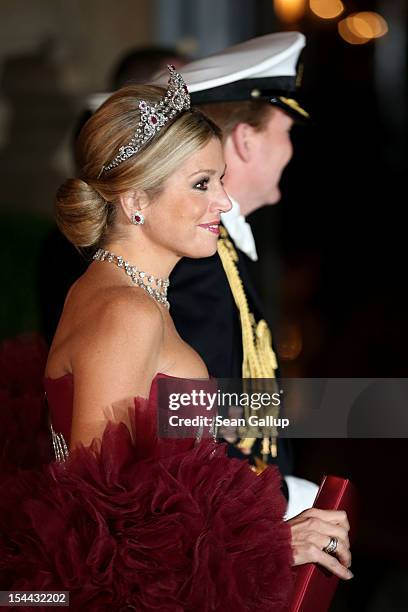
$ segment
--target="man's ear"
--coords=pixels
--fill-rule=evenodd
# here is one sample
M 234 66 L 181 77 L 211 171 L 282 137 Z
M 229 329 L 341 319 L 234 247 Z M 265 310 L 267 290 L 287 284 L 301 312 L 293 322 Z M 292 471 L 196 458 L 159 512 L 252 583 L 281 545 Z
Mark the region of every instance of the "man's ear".
M 237 155 L 243 162 L 247 162 L 250 160 L 252 149 L 252 140 L 254 128 L 246 123 L 238 123 L 234 128 L 230 135 L 233 144 Z
M 118 202 L 125 216 L 131 221 L 133 214 L 137 211 L 142 211 L 146 209 L 150 202 L 149 198 L 146 192 L 142 190 L 136 190 L 127 192 L 119 196 Z

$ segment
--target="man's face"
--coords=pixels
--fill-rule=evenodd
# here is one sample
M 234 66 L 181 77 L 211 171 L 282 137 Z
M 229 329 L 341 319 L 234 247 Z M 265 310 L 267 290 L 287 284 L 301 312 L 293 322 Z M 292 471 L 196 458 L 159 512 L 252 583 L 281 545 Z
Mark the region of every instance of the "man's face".
M 279 185 L 282 173 L 292 156 L 293 150 L 290 138 L 290 130 L 294 121 L 286 114 L 278 108 L 271 108 L 270 117 L 262 130 L 252 134 L 250 165 L 249 172 L 254 198 L 258 203 L 258 207 L 267 204 L 275 204 L 280 200 L 281 196 Z

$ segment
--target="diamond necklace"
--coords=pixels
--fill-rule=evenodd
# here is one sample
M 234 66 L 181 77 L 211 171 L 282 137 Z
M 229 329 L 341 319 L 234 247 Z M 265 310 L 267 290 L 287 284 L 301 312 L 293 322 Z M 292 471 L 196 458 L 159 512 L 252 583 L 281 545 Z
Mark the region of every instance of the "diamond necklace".
M 147 292 L 153 299 L 162 304 L 169 310 L 170 305 L 167 299 L 167 292 L 169 285 L 169 279 L 167 278 L 163 279 L 154 277 L 154 276 L 140 270 L 135 266 L 124 260 L 123 256 L 118 256 L 111 252 L 103 249 L 99 249 L 92 258 L 97 261 L 106 261 L 110 263 L 116 264 L 119 268 L 123 268 L 126 273 L 132 280 L 135 284 Z

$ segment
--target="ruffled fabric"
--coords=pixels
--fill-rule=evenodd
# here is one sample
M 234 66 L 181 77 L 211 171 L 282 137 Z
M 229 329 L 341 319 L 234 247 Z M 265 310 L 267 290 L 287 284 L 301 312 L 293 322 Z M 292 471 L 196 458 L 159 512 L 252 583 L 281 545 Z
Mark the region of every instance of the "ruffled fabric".
M 35 469 L 6 470 L 0 478 L 0 582 L 2 590 L 65 590 L 70 592 L 70 610 L 97 612 L 129 610 L 170 612 L 257 611 L 265 612 L 286 610 L 292 587 L 290 531 L 282 519 L 285 509 L 285 501 L 280 491 L 280 475 L 273 466 L 257 477 L 244 462 L 227 458 L 224 446 L 205 439 L 199 445 L 190 440 L 158 440 L 154 434 L 149 416 L 155 408 L 154 392 L 149 400 L 136 399 L 132 419 L 133 435 L 123 423 L 108 423 L 101 442 L 95 441 L 89 448 L 78 447 L 64 464 L 54 463 Z M 26 397 L 27 421 L 35 403 Z

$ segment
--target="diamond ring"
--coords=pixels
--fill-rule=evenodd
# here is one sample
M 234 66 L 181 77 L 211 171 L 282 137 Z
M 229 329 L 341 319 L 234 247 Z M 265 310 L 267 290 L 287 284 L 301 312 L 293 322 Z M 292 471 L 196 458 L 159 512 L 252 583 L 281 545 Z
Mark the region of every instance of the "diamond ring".
M 323 547 L 323 552 L 327 553 L 328 554 L 334 554 L 336 551 L 338 543 L 338 539 L 335 537 L 331 537 L 328 545 L 324 548 Z

